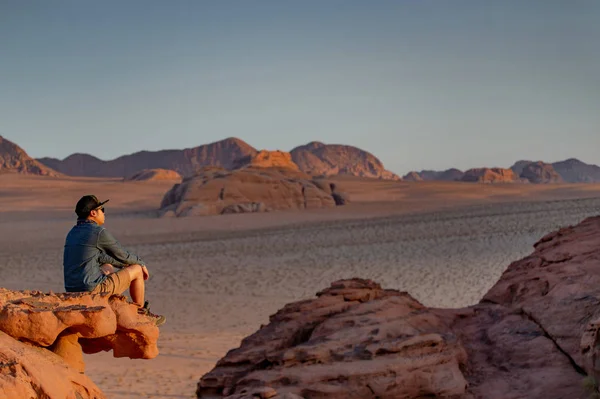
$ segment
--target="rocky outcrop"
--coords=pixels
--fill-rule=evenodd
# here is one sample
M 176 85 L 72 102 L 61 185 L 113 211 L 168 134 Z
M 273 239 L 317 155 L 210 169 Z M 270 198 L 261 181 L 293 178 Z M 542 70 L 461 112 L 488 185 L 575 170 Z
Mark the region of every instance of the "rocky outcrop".
M 585 163 L 577 159 L 571 158 L 563 161 L 552 163 L 553 167 L 563 180 L 570 183 L 596 183 L 600 182 L 600 166 Z
M 161 181 L 168 180 L 181 181 L 183 177 L 178 173 L 172 170 L 160 169 L 144 169 L 132 175 L 124 180 L 131 181 Z
M 253 155 L 257 153 L 256 149 L 238 138 L 230 138 L 216 142 L 181 150 L 144 151 L 122 156 L 110 161 L 103 161 L 86 154 L 75 154 L 62 161 L 50 158 L 40 158 L 40 161 L 52 165 L 59 171 L 67 175 L 76 176 L 107 177 L 127 177 L 145 169 L 162 169 L 173 170 L 184 176 L 189 176 L 206 166 L 216 166 L 231 169 L 235 160 L 248 155 Z
M 300 170 L 312 176 L 350 175 L 364 177 L 393 180 L 400 180 L 400 177 L 391 172 L 386 170 L 380 160 L 370 153 L 355 147 L 346 145 L 329 145 L 319 142 L 312 142 L 305 145 L 294 148 L 291 152 L 292 159 L 298 166 Z
M 459 181 L 465 173 L 458 169 L 452 168 L 442 171 L 427 170 L 423 170 L 418 173 L 421 179 L 427 181 Z
M 255 154 L 246 156 L 234 161 L 233 168 L 238 169 L 250 167 L 259 168 L 284 168 L 296 171 L 301 171 L 293 161 L 290 153 L 281 151 L 272 151 L 262 150 Z
M 179 184 L 174 185 L 163 197 L 160 210 L 161 216 L 196 216 L 233 213 L 260 212 L 294 209 L 313 209 L 341 205 L 347 202 L 348 198 L 329 183 L 317 182 L 304 173 L 287 168 L 259 168 L 249 167 L 232 171 L 219 168 L 208 168 L 192 177 L 186 178 Z M 324 190 L 325 185 L 329 191 Z
M 5 172 L 10 172 L 24 174 L 47 176 L 58 176 L 61 175 L 54 170 L 33 159 L 20 147 L 16 144 L 0 136 L 0 173 Z
M 466 182 L 491 183 L 513 183 L 518 181 L 518 178 L 515 174 L 511 169 L 497 168 L 474 168 L 466 171 L 460 180 Z
M 419 173 L 415 171 L 411 171 L 402 177 L 402 180 L 407 181 L 414 181 L 412 182 L 418 181 L 422 181 L 424 180 L 420 175 Z
M 562 177 L 556 172 L 551 164 L 547 164 L 540 161 L 529 163 L 522 168 L 520 175 L 521 178 L 527 179 L 530 183 L 534 183 L 538 184 L 543 183 L 545 184 L 550 183 L 559 183 L 563 182 Z
M 499 280 L 478 304 L 462 309 L 426 308 L 407 293 L 383 289 L 372 281 L 356 279 L 339 281 L 317 294 L 317 298 L 289 304 L 272 316 L 269 323 L 250 336 L 218 362 L 214 369 L 202 377 L 197 386 L 197 398 L 224 397 L 228 399 L 275 398 L 361 398 L 370 399 L 415 398 L 497 399 L 512 398 L 547 399 L 596 397 L 600 369 L 600 287 L 600 217 L 588 218 L 577 226 L 560 229 L 542 238 L 531 255 L 510 265 Z
M 0 393 L 7 393 L 5 397 L 84 398 L 103 398 L 97 387 L 81 374 L 84 370 L 83 353 L 94 353 L 112 350 L 115 357 L 128 357 L 138 359 L 151 359 L 158 355 L 157 342 L 159 331 L 152 319 L 138 314 L 138 307 L 119 295 L 110 296 L 97 294 L 80 293 L 47 294 L 36 291 L 12 291 L 0 288 L 0 367 Z M 35 396 L 25 396 L 26 392 L 36 392 Z

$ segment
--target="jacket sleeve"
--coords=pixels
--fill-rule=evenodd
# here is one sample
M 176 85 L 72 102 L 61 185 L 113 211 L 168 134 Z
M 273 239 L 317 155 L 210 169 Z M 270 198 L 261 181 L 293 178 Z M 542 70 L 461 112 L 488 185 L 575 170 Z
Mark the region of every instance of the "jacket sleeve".
M 140 257 L 124 248 L 106 229 L 102 229 L 99 233 L 97 247 L 110 256 L 126 265 L 139 264 L 146 265 Z
M 103 251 L 100 251 L 100 253 L 97 258 L 99 263 L 102 265 L 103 264 L 109 264 L 116 267 L 121 268 L 125 267 L 127 265 L 115 259 Z

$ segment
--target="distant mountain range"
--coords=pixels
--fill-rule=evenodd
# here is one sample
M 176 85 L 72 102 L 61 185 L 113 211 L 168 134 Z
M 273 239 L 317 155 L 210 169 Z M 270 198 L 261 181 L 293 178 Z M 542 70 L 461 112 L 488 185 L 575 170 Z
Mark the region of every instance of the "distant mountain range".
M 0 172 L 12 172 L 52 176 L 60 175 L 98 177 L 130 177 L 145 170 L 161 169 L 174 171 L 186 177 L 205 167 L 212 166 L 235 170 L 249 160 L 254 164 L 281 166 L 282 162 L 293 168 L 312 176 L 348 175 L 381 179 L 415 181 L 456 181 L 494 183 L 561 183 L 600 183 L 600 167 L 571 158 L 561 162 L 549 163 L 538 161 L 520 160 L 509 168 L 476 168 L 463 171 L 454 168 L 443 171 L 426 170 L 409 172 L 402 178 L 387 170 L 379 159 L 372 154 L 353 146 L 313 142 L 294 148 L 288 153 L 277 151 L 260 151 L 238 138 L 230 138 L 192 148 L 178 150 L 142 151 L 105 161 L 88 154 L 75 153 L 62 160 L 54 158 L 33 159 L 18 145 L 0 136 Z
M 546 163 L 539 161 L 519 160 L 508 169 L 500 168 L 480 168 L 470 169 L 464 172 L 457 169 L 450 169 L 443 171 L 424 170 L 420 172 L 411 171 L 402 178 L 409 181 L 472 181 L 488 183 L 502 182 L 509 183 L 513 182 L 534 183 L 600 183 L 600 166 L 588 164 L 573 158 L 562 161 L 553 163 Z
M 47 169 L 71 176 L 106 177 L 129 177 L 143 170 L 159 169 L 172 170 L 184 176 L 190 176 L 204 167 L 211 166 L 233 169 L 237 168 L 244 159 L 254 158 L 260 151 L 238 138 L 228 138 L 217 142 L 181 150 L 144 151 L 122 156 L 113 160 L 105 161 L 88 154 L 73 154 L 62 160 L 54 158 L 41 158 L 36 161 Z M 311 175 L 329 176 L 341 174 L 383 179 L 401 180 L 398 176 L 386 170 L 380 160 L 370 153 L 355 147 L 346 145 L 328 145 L 317 141 L 295 148 L 288 154 L 301 171 Z M 271 156 L 271 160 L 277 159 Z

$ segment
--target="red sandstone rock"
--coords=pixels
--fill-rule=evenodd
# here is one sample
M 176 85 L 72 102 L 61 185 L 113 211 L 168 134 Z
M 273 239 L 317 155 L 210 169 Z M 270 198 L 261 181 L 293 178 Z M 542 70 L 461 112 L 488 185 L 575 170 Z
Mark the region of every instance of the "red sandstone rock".
M 60 357 L 48 350 L 20 342 L 6 334 L 0 331 L 0 398 L 13 399 L 38 398 L 51 399 L 101 399 L 106 398 L 96 385 L 86 376 L 70 366 Z
M 540 239 L 531 255 L 510 265 L 497 283 L 477 305 L 460 309 L 428 309 L 405 293 L 382 289 L 373 282 L 356 279 L 336 282 L 328 289 L 317 294 L 317 298 L 289 304 L 270 318 L 270 323 L 242 341 L 241 347 L 230 351 L 198 384 L 197 397 L 204 398 L 251 399 L 267 392 L 276 399 L 292 395 L 302 398 L 439 398 L 492 399 L 522 398 L 539 399 L 588 398 L 593 394 L 584 390 L 584 378 L 600 381 L 600 225 L 600 217 L 588 219 L 576 226 L 561 229 Z
M 225 358 L 221 359 L 214 370 L 204 376 L 198 385 L 198 398 L 206 398 L 216 394 L 249 396 L 265 386 L 275 389 L 279 395 L 294 394 L 303 397 L 352 398 L 394 398 L 433 395 L 450 397 L 465 392 L 466 381 L 460 370 L 466 361 L 466 353 L 453 334 L 440 319 L 406 293 L 384 290 L 372 282 L 357 279 L 335 283 L 330 288 L 318 293 L 318 298 L 288 305 L 270 318 L 270 324 L 244 340 L 240 348 L 230 351 Z
M 215 168 L 209 168 L 191 178 L 184 179 L 182 183 L 174 186 L 164 197 L 161 204 L 161 214 L 166 215 L 184 216 L 252 212 L 263 212 L 275 210 L 298 209 L 311 209 L 336 206 L 336 201 L 332 193 L 327 193 L 321 189 L 303 173 L 289 168 L 261 168 L 247 167 L 247 168 L 231 171 Z
M 118 295 L 111 296 L 85 293 L 47 294 L 36 291 L 12 291 L 0 288 L 0 330 L 18 340 L 49 349 L 63 357 L 65 361 L 78 370 L 83 371 L 82 351 L 86 353 L 94 353 L 104 350 L 113 350 L 114 357 L 125 357 L 151 359 L 158 355 L 157 341 L 159 332 L 152 320 L 137 313 L 138 306 L 126 301 L 125 297 Z

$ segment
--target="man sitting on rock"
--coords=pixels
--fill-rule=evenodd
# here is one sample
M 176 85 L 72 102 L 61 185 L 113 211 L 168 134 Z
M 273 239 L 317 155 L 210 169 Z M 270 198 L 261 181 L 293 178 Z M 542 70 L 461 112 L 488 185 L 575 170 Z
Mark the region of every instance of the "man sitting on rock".
M 140 312 L 154 319 L 156 325 L 162 325 L 165 321 L 165 317 L 149 313 L 148 302 L 144 302 L 145 290 L 145 281 L 149 276 L 149 272 L 143 261 L 136 255 L 122 247 L 118 241 L 103 227 L 105 220 L 105 214 L 104 205 L 108 200 L 101 202 L 93 195 L 85 195 L 77 202 L 75 212 L 78 218 L 76 224 L 69 232 L 66 238 L 63 260 L 65 288 L 67 292 L 80 292 L 84 291 L 96 293 L 121 294 L 128 289 L 132 300 L 140 307 Z

